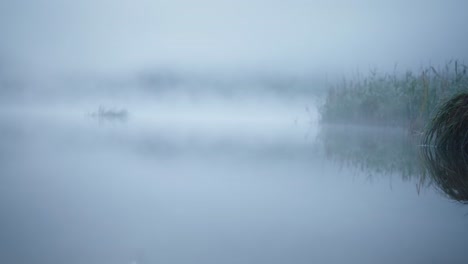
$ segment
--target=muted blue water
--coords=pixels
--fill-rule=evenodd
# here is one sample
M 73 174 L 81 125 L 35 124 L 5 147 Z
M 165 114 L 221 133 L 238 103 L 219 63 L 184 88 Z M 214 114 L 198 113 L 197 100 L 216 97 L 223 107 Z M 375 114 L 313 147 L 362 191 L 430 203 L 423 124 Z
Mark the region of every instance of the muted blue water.
M 432 187 L 420 187 L 414 155 L 402 131 L 343 128 L 320 128 L 313 104 L 309 104 L 309 113 L 305 109 L 307 99 L 258 98 L 238 100 L 210 98 L 193 101 L 173 98 L 138 100 L 103 101 L 111 106 L 125 107 L 130 114 L 126 120 L 98 120 L 88 114 L 98 108 L 100 102 L 4 105 L 0 111 L 0 262 L 5 263 L 295 263 L 466 263 L 468 259 L 468 209 L 444 197 Z

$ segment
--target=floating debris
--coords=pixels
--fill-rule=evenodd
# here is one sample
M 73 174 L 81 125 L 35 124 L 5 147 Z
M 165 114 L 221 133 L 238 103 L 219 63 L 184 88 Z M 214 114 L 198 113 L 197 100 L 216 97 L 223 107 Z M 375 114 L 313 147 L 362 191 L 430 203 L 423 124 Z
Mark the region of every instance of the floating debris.
M 108 121 L 119 121 L 123 122 L 127 120 L 128 118 L 128 111 L 125 109 L 108 108 L 108 109 L 102 106 L 99 106 L 98 111 L 90 113 L 90 116 L 99 120 L 99 122 Z

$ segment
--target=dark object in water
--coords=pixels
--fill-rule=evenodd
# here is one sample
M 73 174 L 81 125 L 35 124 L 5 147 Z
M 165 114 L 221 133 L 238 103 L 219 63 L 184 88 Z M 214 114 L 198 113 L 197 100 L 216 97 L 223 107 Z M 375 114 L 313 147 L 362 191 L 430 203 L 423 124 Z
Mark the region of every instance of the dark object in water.
M 448 150 L 461 151 L 468 154 L 468 140 L 467 136 L 468 128 L 468 93 L 463 93 L 453 97 L 440 107 L 436 115 L 430 124 L 424 139 L 426 142 L 434 145 L 438 148 L 443 148 Z
M 429 125 L 423 138 L 423 143 L 422 154 L 428 174 L 431 178 L 432 182 L 450 198 L 463 203 L 468 203 L 468 93 L 462 93 L 453 97 L 442 105 L 439 109 L 436 115 Z
M 118 110 L 116 109 L 107 109 L 101 106 L 100 106 L 97 112 L 94 112 L 90 114 L 91 116 L 96 118 L 100 121 L 105 121 L 103 120 L 112 121 L 116 120 L 120 121 L 124 121 L 128 118 L 128 114 L 127 110 L 123 109 Z

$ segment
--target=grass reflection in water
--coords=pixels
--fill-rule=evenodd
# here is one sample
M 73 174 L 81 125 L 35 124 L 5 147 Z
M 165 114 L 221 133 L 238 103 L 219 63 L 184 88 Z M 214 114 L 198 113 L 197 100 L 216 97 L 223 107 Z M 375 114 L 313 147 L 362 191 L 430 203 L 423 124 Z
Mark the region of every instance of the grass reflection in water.
M 337 126 L 323 125 L 318 137 L 323 145 L 323 149 L 327 158 L 339 163 L 341 167 L 356 168 L 371 179 L 381 176 L 398 174 L 405 181 L 415 182 L 419 192 L 422 188 L 433 187 L 439 190 L 450 199 L 467 204 L 468 200 L 468 93 L 461 93 L 442 104 L 422 136 L 407 134 L 404 129 L 396 129 L 374 128 L 355 126 Z

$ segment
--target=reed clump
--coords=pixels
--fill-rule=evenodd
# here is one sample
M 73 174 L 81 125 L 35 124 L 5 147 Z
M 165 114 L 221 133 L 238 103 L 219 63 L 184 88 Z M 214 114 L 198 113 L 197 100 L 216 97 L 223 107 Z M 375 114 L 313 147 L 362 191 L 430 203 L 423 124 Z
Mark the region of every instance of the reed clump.
M 331 86 L 326 95 L 325 101 L 320 110 L 322 123 L 337 123 L 394 126 L 404 127 L 413 132 L 421 132 L 430 119 L 436 106 L 441 102 L 455 94 L 466 91 L 468 84 L 467 66 L 456 61 L 451 61 L 443 67 L 435 68 L 431 66 L 422 69 L 416 73 L 408 71 L 403 74 L 380 74 L 376 71 L 371 71 L 367 77 L 358 76 L 350 80 L 345 80 L 335 85 Z
M 436 187 L 452 199 L 464 203 L 468 203 L 468 91 L 454 96 L 441 105 L 434 117 L 428 125 L 422 140 L 423 144 L 421 150 L 424 163 L 427 170 L 427 174 Z

